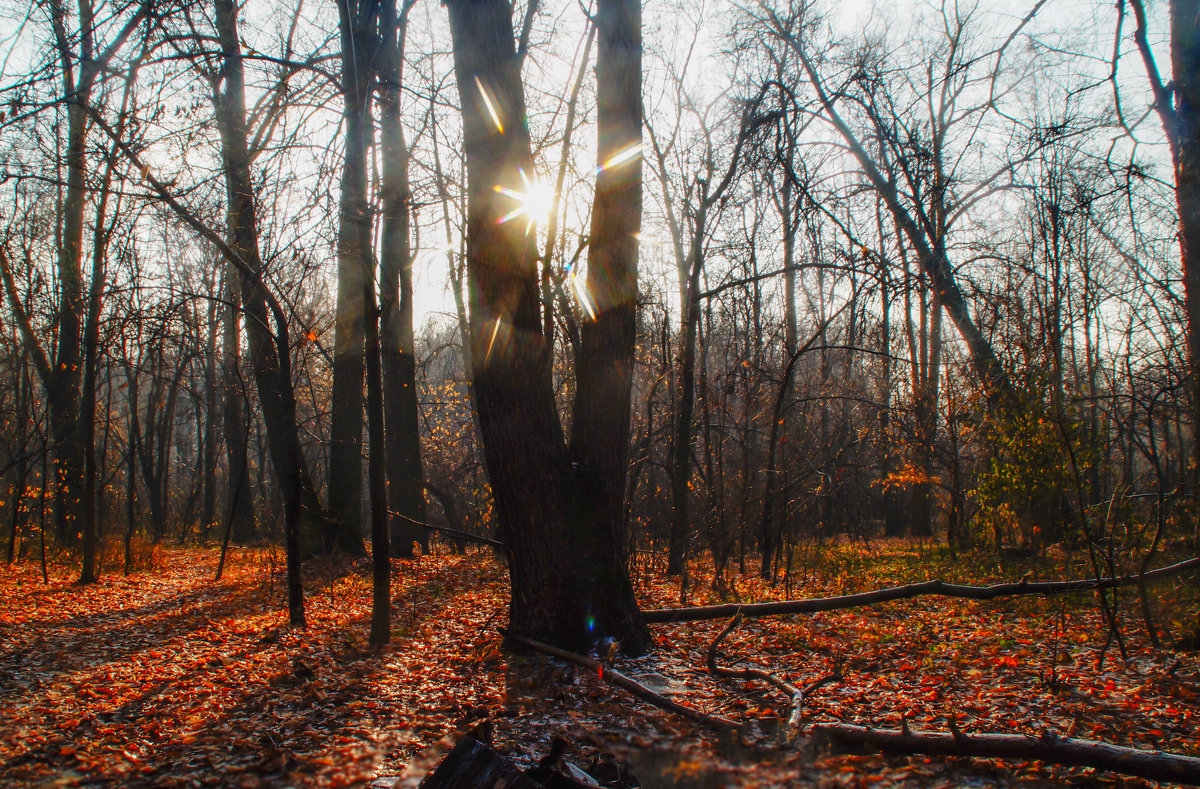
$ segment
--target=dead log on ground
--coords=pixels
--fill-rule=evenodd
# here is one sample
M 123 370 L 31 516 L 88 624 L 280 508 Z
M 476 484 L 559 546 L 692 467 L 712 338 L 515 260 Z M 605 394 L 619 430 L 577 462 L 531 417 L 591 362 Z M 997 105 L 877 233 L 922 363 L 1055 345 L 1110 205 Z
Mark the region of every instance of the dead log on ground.
M 1035 760 L 1067 766 L 1085 767 L 1165 782 L 1200 785 L 1200 758 L 1124 747 L 1101 742 L 1060 737 L 1049 733 L 1040 737 L 1020 735 L 925 732 L 881 729 L 838 723 L 816 724 L 810 731 L 815 737 L 823 737 L 845 746 L 864 747 L 894 753 L 1017 760 Z
M 741 615 L 736 615 L 711 643 L 707 655 L 707 665 L 709 672 L 715 676 L 735 679 L 758 680 L 771 685 L 790 699 L 792 706 L 792 711 L 787 725 L 794 730 L 801 725 L 802 710 L 805 699 L 817 687 L 840 678 L 840 673 L 836 672 L 823 676 L 802 689 L 775 674 L 762 669 L 747 667 L 739 669 L 718 665 L 717 658 L 719 645 L 735 628 L 741 620 Z
M 897 600 L 929 595 L 980 600 L 988 600 L 1001 597 L 1027 595 L 1053 596 L 1072 592 L 1095 591 L 1147 582 L 1177 575 L 1200 568 L 1200 556 L 1141 574 L 1107 578 L 1049 582 L 1021 582 L 979 586 L 956 584 L 935 580 L 848 595 L 800 600 L 743 604 L 736 604 L 648 610 L 642 613 L 646 623 L 692 622 L 732 617 L 737 614 L 748 617 L 811 613 L 854 608 Z
M 638 682 L 594 659 L 537 641 L 512 634 L 503 629 L 498 630 L 503 636 L 514 643 L 535 651 L 555 657 L 592 670 L 599 679 L 622 689 L 654 706 L 696 722 L 721 730 L 740 731 L 742 725 L 729 719 L 704 713 L 694 708 L 684 705 L 655 692 Z

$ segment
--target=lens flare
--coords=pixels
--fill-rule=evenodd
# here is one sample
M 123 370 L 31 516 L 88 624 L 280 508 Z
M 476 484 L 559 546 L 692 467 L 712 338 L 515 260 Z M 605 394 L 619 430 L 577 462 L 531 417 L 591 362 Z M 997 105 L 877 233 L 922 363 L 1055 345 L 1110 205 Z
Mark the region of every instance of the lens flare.
M 484 357 L 484 363 L 490 362 L 490 357 L 500 335 L 502 327 L 502 319 L 498 317 L 494 320 L 494 325 Z
M 500 134 L 504 134 L 504 129 L 502 121 L 496 105 L 477 75 L 473 78 L 486 108 L 494 125 Z
M 637 159 L 642 155 L 642 144 L 639 142 L 621 150 L 614 154 L 607 160 L 598 166 L 597 170 L 597 174 L 610 170 Z
M 535 226 L 547 220 L 554 209 L 555 193 L 552 188 L 538 180 L 531 180 L 521 168 L 518 171 L 524 188 L 517 190 L 500 185 L 494 187 L 495 191 L 516 201 L 517 206 L 499 219 L 498 223 L 505 223 L 521 217 L 526 219 L 526 234 Z
M 576 274 L 570 277 L 577 302 L 589 321 L 594 321 L 596 318 L 596 310 L 594 301 L 591 296 L 584 279 Z

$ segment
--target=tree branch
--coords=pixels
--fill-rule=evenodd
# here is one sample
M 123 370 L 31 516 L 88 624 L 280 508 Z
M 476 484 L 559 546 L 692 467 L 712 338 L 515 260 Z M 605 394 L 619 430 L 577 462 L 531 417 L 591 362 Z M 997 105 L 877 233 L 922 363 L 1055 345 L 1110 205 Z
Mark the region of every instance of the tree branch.
M 643 685 L 596 660 L 534 640 L 515 635 L 503 629 L 498 630 L 507 639 L 526 648 L 546 654 L 592 670 L 602 680 L 618 687 L 656 707 L 713 728 L 740 732 L 742 726 L 734 720 L 707 714 L 688 706 L 683 705 L 651 690 Z
M 1050 596 L 1081 591 L 1094 591 L 1136 584 L 1173 576 L 1200 568 L 1200 556 L 1142 574 L 1106 578 L 1032 583 L 1026 581 L 985 586 L 954 584 L 936 580 L 848 595 L 822 598 L 748 604 L 730 604 L 683 608 L 649 610 L 643 613 L 646 623 L 691 622 L 725 618 L 740 614 L 746 617 L 753 617 L 841 610 L 927 595 L 982 600 L 1011 596 L 1032 595 Z
M 914 732 L 880 729 L 841 723 L 817 724 L 811 730 L 813 734 L 842 744 L 893 752 L 981 758 L 999 758 L 1040 761 L 1069 766 L 1083 766 L 1165 782 L 1200 785 L 1200 758 L 1124 747 L 1100 742 L 1059 737 L 1048 732 L 1040 737 L 1020 735 Z

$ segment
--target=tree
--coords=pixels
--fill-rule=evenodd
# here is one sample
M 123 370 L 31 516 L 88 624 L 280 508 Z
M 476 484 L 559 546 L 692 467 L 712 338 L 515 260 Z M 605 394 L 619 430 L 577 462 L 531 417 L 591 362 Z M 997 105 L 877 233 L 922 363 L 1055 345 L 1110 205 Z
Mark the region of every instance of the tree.
M 940 304 L 955 325 L 969 350 L 974 368 L 990 393 L 998 402 L 1012 404 L 1013 386 L 990 342 L 974 320 L 945 249 L 945 214 L 961 214 L 965 209 L 1001 187 L 1014 171 L 1017 162 L 1006 162 L 995 172 L 984 175 L 960 199 L 960 204 L 953 207 L 923 206 L 920 201 L 905 198 L 919 195 L 920 180 L 912 178 L 921 168 L 909 171 L 911 192 L 903 192 L 900 185 L 872 155 L 836 105 L 842 94 L 830 91 L 810 55 L 803 28 L 812 26 L 809 9 L 804 3 L 792 7 L 784 17 L 760 2 L 761 22 L 764 28 L 795 53 L 812 88 L 825 119 L 839 135 L 869 183 L 881 196 L 900 232 L 905 235 Z M 930 101 L 949 101 L 950 107 L 927 107 L 941 125 L 995 110 L 995 96 L 987 96 L 977 104 L 962 108 L 953 106 L 961 93 L 979 80 L 994 80 L 994 69 L 980 76 L 971 73 L 968 65 L 998 64 L 1008 46 L 1038 10 L 1040 3 L 1022 21 L 998 49 L 955 66 L 958 59 L 957 47 L 952 46 L 945 60 L 945 75 L 930 75 Z M 952 45 L 962 33 L 964 18 L 947 19 Z M 870 104 L 865 108 L 872 120 L 888 131 L 887 123 L 895 119 L 872 113 Z M 945 190 L 932 189 L 938 200 L 945 200 Z M 905 145 L 906 140 L 893 140 L 893 144 Z M 932 131 L 944 136 L 945 128 Z
M 1170 0 L 1171 83 L 1164 83 L 1149 43 L 1147 20 L 1143 0 L 1129 0 L 1137 22 L 1134 37 L 1143 61 L 1154 97 L 1154 108 L 1159 117 L 1169 146 L 1175 182 L 1175 196 L 1179 219 L 1179 244 L 1183 270 L 1187 346 L 1194 436 L 1200 434 L 1200 374 L 1200 72 L 1200 3 L 1195 0 Z M 1192 442 L 1191 472 L 1190 485 L 1193 499 L 1200 501 L 1200 440 L 1194 437 Z M 1122 3 L 1117 5 L 1123 17 L 1124 11 Z
M 672 509 L 669 542 L 668 573 L 683 573 L 690 520 L 689 500 L 693 474 L 692 457 L 694 451 L 697 359 L 702 304 L 704 300 L 701 281 L 714 223 L 714 214 L 719 213 L 739 167 L 742 148 L 751 126 L 761 121 L 754 117 L 757 100 L 748 103 L 743 109 L 732 152 L 723 170 L 718 168 L 717 146 L 709 118 L 724 102 L 715 102 L 701 114 L 688 98 L 686 103 L 699 122 L 704 149 L 702 171 L 686 188 L 682 206 L 669 194 L 670 169 L 667 151 L 680 144 L 677 128 L 668 144 L 661 144 L 650 127 L 651 139 L 675 254 L 679 281 L 681 318 L 678 363 L 678 403 L 672 432 L 670 474 Z M 681 76 L 677 81 L 683 96 Z
M 373 290 L 373 278 L 366 275 L 373 270 L 372 209 L 368 199 L 367 155 L 374 135 L 372 103 L 382 42 L 379 31 L 381 4 L 373 0 L 356 0 L 338 3 L 341 60 L 340 89 L 343 99 L 344 147 L 337 242 L 338 277 L 329 460 L 330 512 L 336 523 L 335 544 L 340 550 L 361 551 L 362 531 L 361 522 L 363 391 L 367 321 L 378 317 L 366 314 L 365 295 L 368 283 Z
M 425 552 L 429 547 L 429 531 L 424 526 L 426 518 L 418 413 L 414 332 L 413 254 L 410 241 L 413 200 L 409 177 L 410 147 L 405 138 L 401 115 L 401 95 L 408 16 L 416 0 L 404 0 L 398 11 L 394 0 L 388 0 L 384 10 L 382 27 L 380 91 L 383 181 L 380 187 L 383 219 L 380 261 L 380 338 L 385 399 L 386 451 L 388 490 L 389 539 L 393 555 L 411 555 L 414 542 Z
M 628 401 L 637 243 L 625 234 L 635 231 L 637 211 L 614 201 L 640 194 L 640 169 L 627 175 L 618 171 L 636 157 L 640 128 L 639 68 L 627 60 L 640 51 L 640 17 L 636 1 L 606 0 L 598 5 L 600 63 L 610 62 L 599 90 L 602 134 L 599 155 L 631 151 L 630 157 L 600 159 L 615 171 L 596 186 L 601 226 L 593 225 L 589 269 L 595 259 L 597 275 L 612 274 L 616 281 L 597 292 L 596 319 L 584 326 L 590 357 L 617 378 L 598 393 L 625 398 L 623 403 L 584 402 L 577 414 L 604 423 L 586 425 L 569 450 L 556 412 L 551 377 L 551 349 L 540 318 L 536 240 L 515 222 L 501 222 L 513 206 L 497 187 L 519 195 L 524 187 L 521 176 L 534 170 L 510 6 L 502 0 L 454 0 L 448 2 L 457 82 L 462 109 L 468 180 L 467 249 L 471 287 L 470 321 L 475 399 L 499 527 L 508 553 L 511 585 L 510 625 L 515 633 L 587 648 L 597 637 L 616 636 L 629 652 L 643 652 L 648 642 L 624 564 L 623 507 L 624 484 L 613 485 L 614 476 L 624 479 L 628 434 Z M 603 436 L 610 447 L 596 446 L 596 437 L 615 425 L 624 431 Z
M 74 540 L 78 516 L 89 507 L 84 498 L 86 473 L 85 444 L 91 429 L 82 422 L 95 416 L 81 410 L 82 377 L 85 365 L 84 326 L 88 313 L 82 269 L 85 220 L 90 189 L 88 182 L 87 139 L 94 91 L 111 63 L 148 16 L 149 3 L 139 3 L 119 26 L 106 46 L 96 39 L 99 31 L 92 1 L 84 0 L 78 5 L 78 34 L 67 33 L 67 25 L 72 19 L 59 0 L 51 0 L 48 7 L 62 82 L 62 98 L 67 108 L 67 136 L 63 161 L 66 171 L 66 184 L 61 207 L 61 239 L 57 249 L 59 300 L 52 333 L 54 346 L 51 352 L 43 345 L 19 301 L 7 255 L 0 256 L 0 263 L 10 304 L 47 395 L 54 446 L 54 478 L 58 487 L 56 501 L 56 532 L 61 543 Z M 82 524 L 88 532 L 89 557 L 84 562 L 82 581 L 95 581 L 93 520 Z M 102 215 L 96 225 L 105 223 Z

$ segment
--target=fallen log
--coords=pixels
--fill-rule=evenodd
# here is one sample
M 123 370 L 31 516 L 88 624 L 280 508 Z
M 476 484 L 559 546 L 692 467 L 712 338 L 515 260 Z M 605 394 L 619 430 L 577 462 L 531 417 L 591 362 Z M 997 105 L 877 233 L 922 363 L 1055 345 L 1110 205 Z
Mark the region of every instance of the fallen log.
M 610 684 L 620 688 L 654 706 L 701 724 L 721 730 L 740 731 L 742 727 L 738 722 L 725 718 L 704 713 L 694 708 L 684 705 L 651 690 L 644 685 L 597 660 L 534 640 L 515 635 L 501 628 L 499 632 L 509 641 L 535 651 L 587 668 L 596 673 L 598 678 Z
M 777 675 L 762 669 L 750 667 L 736 669 L 728 666 L 722 666 L 717 663 L 719 645 L 736 627 L 741 621 L 741 615 L 735 615 L 727 625 L 711 643 L 707 653 L 707 668 L 713 676 L 733 679 L 756 680 L 764 682 L 774 687 L 790 700 L 793 709 L 788 721 L 789 728 L 795 729 L 800 725 L 803 705 L 805 698 L 805 691 Z
M 1061 737 L 1048 733 L 1040 737 L 1020 735 L 946 733 L 880 729 L 848 724 L 822 723 L 813 726 L 810 731 L 815 738 L 823 738 L 845 746 L 864 747 L 885 752 L 978 758 L 1000 758 L 1012 760 L 1037 760 L 1066 766 L 1087 767 L 1164 782 L 1200 785 L 1200 758 L 1162 752 L 1129 748 L 1101 742 Z
M 1051 596 L 1080 591 L 1094 591 L 1136 584 L 1178 575 L 1200 568 L 1200 556 L 1141 574 L 1095 579 L 1042 582 L 1023 581 L 985 586 L 956 584 L 935 580 L 847 595 L 801 600 L 644 610 L 643 617 L 647 623 L 693 622 L 732 617 L 740 613 L 744 618 L 841 610 L 921 596 L 935 596 L 985 600 L 1011 596 L 1030 595 Z

